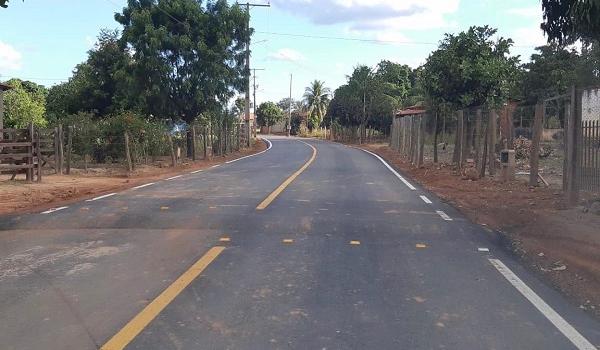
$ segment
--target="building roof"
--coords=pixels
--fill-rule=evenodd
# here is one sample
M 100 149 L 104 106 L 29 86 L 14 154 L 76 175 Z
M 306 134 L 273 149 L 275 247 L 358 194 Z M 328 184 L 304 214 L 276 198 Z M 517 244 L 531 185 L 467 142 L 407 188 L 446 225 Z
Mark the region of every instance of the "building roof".
M 428 111 L 421 106 L 410 106 L 405 109 L 397 111 L 395 115 L 399 117 L 403 116 L 412 115 L 418 115 L 423 114 L 427 112 Z
M 12 89 L 12 87 L 4 84 L 0 83 L 0 91 L 6 91 Z

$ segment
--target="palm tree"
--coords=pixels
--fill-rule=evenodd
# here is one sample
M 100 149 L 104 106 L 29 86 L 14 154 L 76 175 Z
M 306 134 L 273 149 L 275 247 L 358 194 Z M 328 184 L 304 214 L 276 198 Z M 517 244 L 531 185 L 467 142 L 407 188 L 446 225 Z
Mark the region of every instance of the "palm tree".
M 331 90 L 324 86 L 324 81 L 315 80 L 307 88 L 306 86 L 304 97 L 305 104 L 307 107 L 308 117 L 311 129 L 320 125 L 327 110 L 330 99 Z

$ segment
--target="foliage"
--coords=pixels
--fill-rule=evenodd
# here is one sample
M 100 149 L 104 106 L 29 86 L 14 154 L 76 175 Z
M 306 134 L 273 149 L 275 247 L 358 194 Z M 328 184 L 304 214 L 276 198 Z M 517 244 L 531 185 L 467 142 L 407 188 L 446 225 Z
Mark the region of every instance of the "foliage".
M 600 40 L 600 1 L 596 0 L 542 0 L 544 22 L 540 25 L 548 37 L 548 42 L 555 42 L 561 44 L 571 44 L 580 39 L 586 41 Z
M 434 104 L 443 103 L 448 103 L 456 108 L 484 105 L 498 106 L 506 100 L 514 84 L 514 78 L 517 71 L 518 57 L 509 57 L 509 50 L 512 44 L 512 39 L 499 38 L 492 40 L 498 30 L 485 26 L 481 27 L 472 27 L 467 30 L 456 35 L 447 33 L 439 46 L 428 58 L 423 68 L 420 80 L 427 96 Z
M 530 62 L 523 65 L 524 72 L 521 81 L 521 93 L 524 100 L 529 104 L 533 104 L 542 99 L 566 93 L 569 87 L 577 82 L 577 68 L 579 60 L 578 53 L 574 50 L 569 50 L 555 44 L 550 44 L 545 46 L 537 47 L 536 52 L 531 57 Z
M 362 65 L 356 67 L 351 75 L 347 77 L 347 84 L 340 86 L 335 92 L 327 113 L 331 118 L 333 122 L 343 126 L 348 126 L 352 127 L 359 126 L 363 129 L 368 126 L 384 132 L 388 131 L 393 111 L 404 103 L 411 89 L 411 71 L 409 67 L 387 61 L 383 61 L 378 64 L 377 69 L 373 70 L 369 67 Z
M 284 115 L 282 110 L 273 102 L 265 102 L 260 104 L 257 110 L 257 121 L 259 125 L 270 127 L 274 125 L 278 122 L 282 120 Z
M 190 123 L 201 113 L 221 109 L 236 92 L 246 88 L 245 78 L 249 75 L 244 66 L 244 42 L 250 34 L 245 27 L 249 16 L 238 5 L 229 6 L 226 0 L 209 1 L 204 9 L 200 2 L 192 0 L 131 0 L 121 13 L 115 14 L 115 19 L 124 26 L 121 40 L 123 45 L 133 49 L 133 63 L 131 67 L 130 98 L 135 100 L 141 111 L 164 118 L 183 121 Z
M 326 113 L 328 105 L 330 101 L 330 89 L 324 86 L 324 81 L 315 80 L 305 89 L 304 102 L 307 108 L 308 116 L 308 127 L 311 129 L 316 128 L 320 126 Z
M 79 112 L 86 112 L 91 113 L 97 117 L 101 117 L 133 107 L 133 101 L 127 98 L 127 72 L 132 62 L 130 50 L 120 47 L 118 31 L 112 31 L 102 30 L 99 36 L 98 41 L 94 48 L 88 51 L 88 59 L 74 68 L 73 75 L 67 82 L 56 85 L 50 88 L 47 103 L 48 116 L 49 120 L 57 120 L 67 115 L 75 114 Z
M 44 126 L 48 123 L 44 117 L 45 113 L 45 102 L 47 91 L 43 86 L 27 81 L 22 81 L 18 79 L 12 79 L 4 83 L 9 86 L 13 87 L 4 94 L 5 114 L 5 118 L 4 123 L 5 127 L 25 128 L 31 122 L 37 126 Z

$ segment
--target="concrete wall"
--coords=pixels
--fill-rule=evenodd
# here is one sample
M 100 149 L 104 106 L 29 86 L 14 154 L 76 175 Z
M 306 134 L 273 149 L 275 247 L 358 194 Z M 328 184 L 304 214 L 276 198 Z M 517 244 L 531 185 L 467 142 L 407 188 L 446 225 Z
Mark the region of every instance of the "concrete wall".
M 591 89 L 585 90 L 582 94 L 582 121 L 593 121 L 600 120 L 600 89 Z

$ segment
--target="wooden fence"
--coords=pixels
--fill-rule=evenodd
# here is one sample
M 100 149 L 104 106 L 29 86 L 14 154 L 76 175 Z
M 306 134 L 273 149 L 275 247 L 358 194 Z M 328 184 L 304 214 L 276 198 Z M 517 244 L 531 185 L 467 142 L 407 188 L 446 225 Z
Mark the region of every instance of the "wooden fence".
M 27 181 L 33 181 L 35 176 L 40 183 L 42 179 L 42 166 L 40 148 L 40 139 L 39 134 L 34 129 L 32 124 L 27 129 L 20 129 L 10 128 L 0 129 L 0 173 L 5 174 L 12 174 L 13 179 L 19 173 L 25 173 Z

